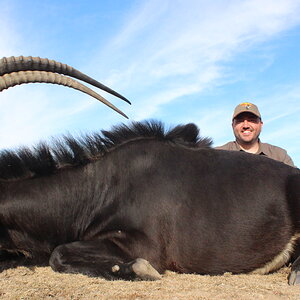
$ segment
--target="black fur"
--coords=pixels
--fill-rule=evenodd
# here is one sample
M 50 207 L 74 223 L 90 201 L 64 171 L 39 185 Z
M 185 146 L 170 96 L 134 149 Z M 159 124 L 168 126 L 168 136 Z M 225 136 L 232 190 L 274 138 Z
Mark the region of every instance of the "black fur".
M 139 258 L 148 260 L 159 273 L 169 270 L 187 273 L 212 274 L 249 272 L 263 267 L 279 255 L 294 236 L 300 233 L 300 170 L 268 158 L 239 152 L 210 149 L 210 139 L 200 139 L 197 127 L 192 124 L 182 125 L 166 131 L 160 122 L 144 122 L 116 127 L 112 130 L 78 139 L 66 137 L 50 146 L 43 144 L 32 151 L 24 148 L 18 152 L 4 151 L 1 156 L 0 202 L 0 247 L 6 260 L 8 253 L 22 253 L 35 262 L 49 263 L 54 270 L 61 272 L 82 273 L 91 276 L 103 276 L 110 279 L 158 278 L 155 274 L 140 274 L 135 271 L 138 266 L 145 269 Z M 299 258 L 295 261 L 290 282 L 294 284 L 300 280 Z
M 115 127 L 110 131 L 101 130 L 101 134 L 97 133 L 83 136 L 79 138 L 75 138 L 71 136 L 65 136 L 60 139 L 53 140 L 52 144 L 42 143 L 31 149 L 24 147 L 17 150 L 3 150 L 0 154 L 0 180 L 17 180 L 50 175 L 55 173 L 59 170 L 69 167 L 81 166 L 96 160 L 107 152 L 120 145 L 127 142 L 139 139 L 151 138 L 170 142 L 188 147 L 210 147 L 212 143 L 211 139 L 207 138 L 201 138 L 199 135 L 199 129 L 195 124 L 179 125 L 173 128 L 166 130 L 162 122 L 156 121 L 145 121 L 143 122 L 133 122 L 129 125 L 123 124 Z

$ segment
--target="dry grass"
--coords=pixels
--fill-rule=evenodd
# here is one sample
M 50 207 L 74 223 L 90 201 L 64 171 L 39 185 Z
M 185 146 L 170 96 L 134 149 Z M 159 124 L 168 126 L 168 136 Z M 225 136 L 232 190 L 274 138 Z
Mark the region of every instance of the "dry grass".
M 3 299 L 209 299 L 232 300 L 236 299 L 240 300 L 244 299 L 249 300 L 265 299 L 269 300 L 284 299 L 300 300 L 300 286 L 290 286 L 286 283 L 289 269 L 285 268 L 276 273 L 268 275 L 234 275 L 226 274 L 222 276 L 207 276 L 180 274 L 176 274 L 172 272 L 167 272 L 164 276 L 162 280 L 153 282 L 137 282 L 115 281 L 111 282 L 98 278 L 91 278 L 79 274 L 75 275 L 71 274 L 61 274 L 53 272 L 49 267 L 38 267 L 34 268 L 18 267 L 19 268 L 5 270 L 0 275 L 0 298 Z

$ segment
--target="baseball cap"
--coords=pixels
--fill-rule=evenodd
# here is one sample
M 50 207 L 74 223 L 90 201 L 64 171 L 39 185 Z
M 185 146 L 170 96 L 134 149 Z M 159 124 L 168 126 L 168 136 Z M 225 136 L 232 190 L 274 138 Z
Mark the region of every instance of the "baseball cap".
M 238 115 L 244 112 L 248 112 L 253 114 L 260 118 L 261 120 L 261 116 L 257 106 L 254 104 L 247 102 L 243 102 L 245 103 L 239 103 L 241 104 L 237 105 L 234 111 L 232 119 L 233 119 Z

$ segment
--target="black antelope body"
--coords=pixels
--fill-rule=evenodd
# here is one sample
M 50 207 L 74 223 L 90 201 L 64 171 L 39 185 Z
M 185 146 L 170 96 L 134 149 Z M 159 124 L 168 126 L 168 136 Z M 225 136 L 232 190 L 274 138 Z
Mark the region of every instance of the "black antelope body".
M 160 122 L 134 122 L 130 125 L 120 125 L 112 130 L 76 139 L 68 137 L 52 146 L 43 144 L 32 150 L 25 148 L 15 151 L 2 151 L 0 158 L 0 243 L 2 259 L 11 257 L 12 252 L 33 263 L 48 263 L 55 271 L 86 274 L 90 276 L 102 276 L 109 279 L 158 279 L 166 269 L 184 273 L 219 274 L 226 272 L 263 274 L 274 271 L 287 263 L 294 252 L 295 243 L 300 234 L 300 170 L 268 158 L 239 152 L 233 152 L 211 149 L 210 140 L 199 137 L 199 130 L 194 124 L 180 125 L 167 131 Z M 2 59 L 0 86 L 4 89 L 17 84 L 32 82 L 68 83 L 67 85 L 83 90 L 111 107 L 110 103 L 86 89 L 57 73 L 62 73 L 94 84 L 84 75 L 65 65 L 45 59 L 21 57 Z M 289 278 L 289 284 L 300 284 L 300 258 L 295 257 Z M 123 99 L 127 99 L 97 82 L 97 86 Z

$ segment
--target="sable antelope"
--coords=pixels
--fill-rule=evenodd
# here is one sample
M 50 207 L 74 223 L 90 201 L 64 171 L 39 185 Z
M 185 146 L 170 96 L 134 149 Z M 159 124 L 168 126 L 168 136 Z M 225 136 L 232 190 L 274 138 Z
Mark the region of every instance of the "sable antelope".
M 55 271 L 86 274 L 90 276 L 102 276 L 109 279 L 158 279 L 166 269 L 184 273 L 192 273 L 216 275 L 226 272 L 264 274 L 275 270 L 287 263 L 293 251 L 295 242 L 300 235 L 300 170 L 268 158 L 245 153 L 212 149 L 210 139 L 200 137 L 198 128 L 193 124 L 179 125 L 167 132 L 161 122 L 148 122 L 134 122 L 130 125 L 122 125 L 101 133 L 87 136 L 77 139 L 68 137 L 52 146 L 43 144 L 32 150 L 25 148 L 15 151 L 2 151 L 0 158 L 0 244 L 3 259 L 17 252 L 33 263 L 48 263 Z M 38 75 L 44 69 L 75 76 L 66 65 L 42 59 L 19 58 L 1 60 L 1 67 L 5 83 L 4 88 L 26 82 L 65 82 L 58 79 L 50 80 L 54 74 Z M 293 263 L 289 280 L 290 284 L 300 284 L 300 256 Z M 102 89 L 117 94 L 100 84 Z M 102 102 L 111 106 L 101 98 Z

